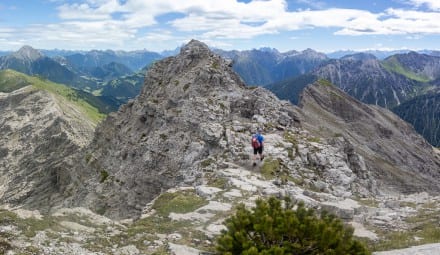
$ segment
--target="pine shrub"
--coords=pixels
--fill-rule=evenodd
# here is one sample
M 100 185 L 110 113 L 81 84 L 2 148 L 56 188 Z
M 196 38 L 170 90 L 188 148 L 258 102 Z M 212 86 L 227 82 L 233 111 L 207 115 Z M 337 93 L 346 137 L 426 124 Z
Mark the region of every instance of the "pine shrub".
M 358 255 L 371 254 L 361 242 L 353 239 L 353 229 L 344 225 L 342 221 L 331 215 L 324 212 L 318 217 L 314 210 L 305 208 L 304 204 L 299 203 L 294 210 L 289 200 L 283 202 L 275 198 L 271 198 L 267 200 L 256 200 L 256 207 L 249 210 L 242 203 L 238 208 L 236 214 L 230 218 L 226 220 L 227 229 L 223 231 L 217 240 L 217 250 L 220 254 L 229 255 L 251 255 L 264 254 L 285 255 L 289 254 L 302 255 L 343 255 L 347 254 Z

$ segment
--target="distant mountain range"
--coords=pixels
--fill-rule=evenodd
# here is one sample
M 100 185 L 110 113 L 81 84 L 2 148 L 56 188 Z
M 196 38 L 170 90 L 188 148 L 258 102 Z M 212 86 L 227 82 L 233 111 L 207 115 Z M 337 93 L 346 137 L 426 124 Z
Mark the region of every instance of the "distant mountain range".
M 365 103 L 378 105 L 391 109 L 401 117 L 414 125 L 417 131 L 433 144 L 439 146 L 440 129 L 438 128 L 440 121 L 438 107 L 438 92 L 440 73 L 440 57 L 412 52 L 402 54 L 397 54 L 381 60 L 370 54 L 360 53 L 343 57 L 339 59 L 332 59 L 324 63 L 309 73 L 266 86 L 279 97 L 297 103 L 302 89 L 310 83 L 319 79 L 326 79 L 339 87 L 349 94 Z
M 40 77 L 55 82 L 65 84 L 74 88 L 88 92 L 92 92 L 96 95 L 102 95 L 107 97 L 107 102 L 113 104 L 112 109 L 116 107 L 137 95 L 143 83 L 143 77 L 148 66 L 153 62 L 163 57 L 160 54 L 147 51 L 134 51 L 130 52 L 118 51 L 87 51 L 89 52 L 54 50 L 50 51 L 46 50 L 39 51 L 29 46 L 24 46 L 16 52 L 5 52 L 4 56 L 0 56 L 0 70 L 11 69 L 28 75 Z M 109 84 L 110 88 L 104 88 Z M 118 92 L 117 96 L 114 91 Z
M 269 49 L 255 50 L 256 49 L 248 51 L 229 51 L 215 50 L 218 54 L 233 61 L 233 68 L 242 78 L 248 85 L 265 85 L 303 74 L 310 71 L 328 59 L 326 55 L 315 51 L 311 49 L 308 49 L 301 52 L 295 51 L 291 51 L 283 53 L 278 52 L 276 49 Z
M 113 62 L 122 64 L 126 66 L 132 70 L 137 70 L 142 68 L 152 63 L 152 62 L 163 58 L 159 53 L 157 53 L 146 51 L 134 51 L 130 52 L 120 51 L 114 51 L 110 50 L 102 51 L 93 50 L 85 53 L 78 53 L 70 55 L 64 56 L 66 60 L 71 66 L 75 68 L 86 72 L 95 68 L 109 64 Z
M 69 85 L 76 88 L 83 89 L 95 87 L 95 83 L 90 79 L 83 77 L 78 73 L 64 65 L 63 65 L 51 58 L 45 56 L 38 51 L 28 46 L 24 46 L 18 51 L 8 55 L 0 57 L 0 70 L 10 69 L 30 75 L 40 76 L 52 81 Z
M 334 59 L 338 59 L 348 55 L 353 55 L 359 53 L 365 53 L 373 55 L 377 58 L 381 60 L 382 60 L 390 56 L 398 54 L 404 54 L 412 51 L 410 50 L 367 50 L 363 51 L 343 50 L 338 50 L 340 51 L 336 51 L 328 53 L 327 52 L 327 57 Z M 415 52 L 422 54 L 426 54 L 435 56 L 439 56 L 439 51 L 427 50 L 420 50 Z

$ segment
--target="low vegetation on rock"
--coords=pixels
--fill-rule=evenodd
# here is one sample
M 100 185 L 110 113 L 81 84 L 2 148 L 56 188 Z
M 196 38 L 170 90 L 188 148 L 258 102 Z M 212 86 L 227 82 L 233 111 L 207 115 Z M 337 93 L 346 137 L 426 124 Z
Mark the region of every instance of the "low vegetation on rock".
M 343 222 L 331 215 L 324 213 L 320 216 L 316 215 L 313 209 L 306 209 L 302 203 L 298 204 L 296 209 L 292 209 L 292 205 L 287 199 L 283 206 L 281 201 L 271 197 L 269 200 L 256 200 L 256 207 L 250 210 L 246 209 L 244 205 L 240 205 L 235 215 L 226 221 L 227 230 L 224 230 L 218 240 L 217 250 L 222 254 L 281 254 L 371 254 L 361 242 L 353 239 L 353 230 L 344 226 Z

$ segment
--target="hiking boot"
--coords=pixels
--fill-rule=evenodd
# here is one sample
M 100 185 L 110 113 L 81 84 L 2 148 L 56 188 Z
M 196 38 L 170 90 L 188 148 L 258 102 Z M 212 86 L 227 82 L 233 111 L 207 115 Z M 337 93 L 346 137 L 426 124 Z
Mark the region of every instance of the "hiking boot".
M 260 160 L 261 162 L 264 158 L 263 154 L 260 158 Z
M 253 166 L 256 166 L 256 162 L 255 163 L 254 161 Z

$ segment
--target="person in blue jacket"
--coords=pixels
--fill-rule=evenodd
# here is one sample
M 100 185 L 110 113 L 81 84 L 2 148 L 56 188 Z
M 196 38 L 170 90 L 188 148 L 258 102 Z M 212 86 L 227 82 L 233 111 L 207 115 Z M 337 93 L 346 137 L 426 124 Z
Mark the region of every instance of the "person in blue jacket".
M 259 156 L 259 158 L 261 162 L 264 158 L 263 149 L 264 151 L 264 138 L 262 134 L 262 129 L 260 128 L 258 128 L 256 133 L 252 135 L 252 142 L 251 142 L 253 149 L 254 156 L 253 157 L 253 166 L 255 166 L 257 161 L 257 153 Z

